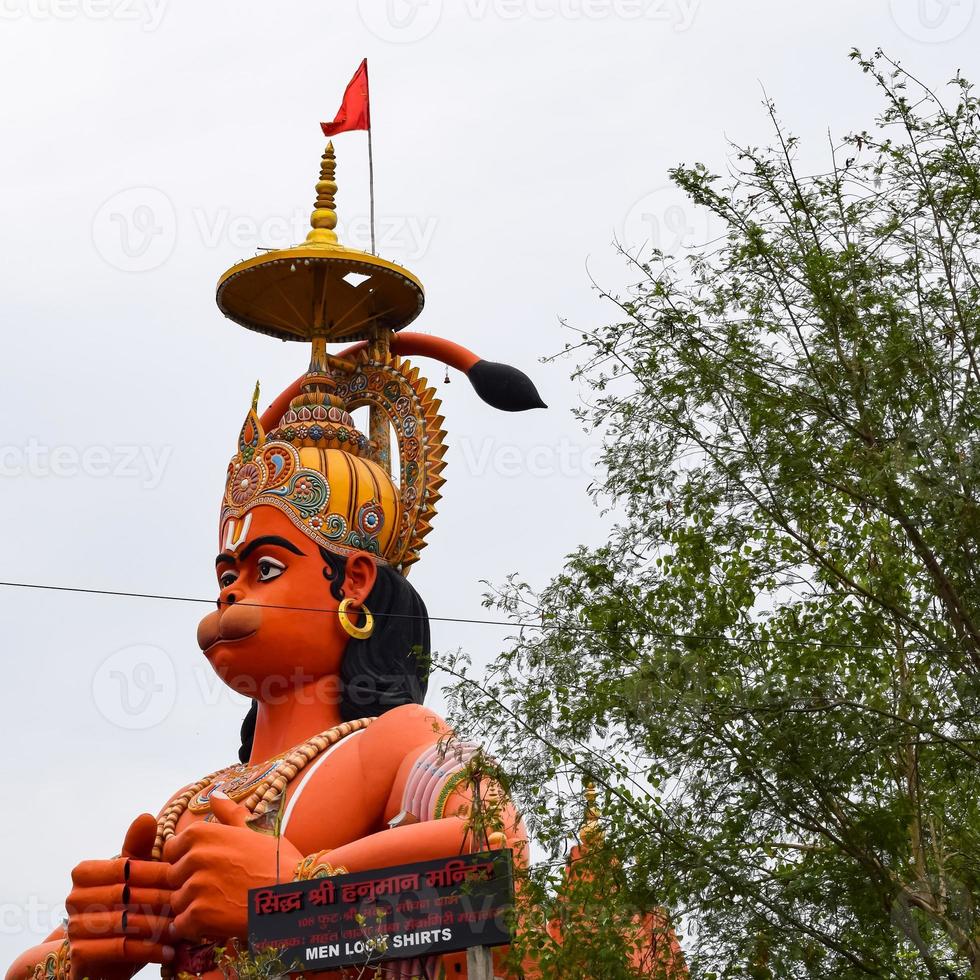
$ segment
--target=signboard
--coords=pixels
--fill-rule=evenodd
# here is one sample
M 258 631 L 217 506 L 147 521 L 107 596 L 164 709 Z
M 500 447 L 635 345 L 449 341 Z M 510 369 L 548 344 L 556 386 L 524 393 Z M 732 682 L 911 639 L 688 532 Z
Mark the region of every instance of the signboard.
M 273 946 L 281 951 L 282 962 L 289 968 L 316 971 L 452 952 L 475 946 L 494 946 L 510 943 L 509 914 L 513 906 L 513 870 L 511 850 L 500 850 L 260 888 L 249 891 L 249 945 L 253 953 Z

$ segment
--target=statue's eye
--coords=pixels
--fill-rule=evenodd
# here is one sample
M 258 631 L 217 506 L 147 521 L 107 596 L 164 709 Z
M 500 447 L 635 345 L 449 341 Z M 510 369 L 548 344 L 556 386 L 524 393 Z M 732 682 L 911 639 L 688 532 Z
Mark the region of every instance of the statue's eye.
M 259 581 L 269 581 L 281 575 L 285 569 L 285 565 L 273 558 L 260 558 L 257 564 Z
M 226 588 L 233 584 L 238 578 L 238 571 L 228 570 L 219 575 L 219 584 L 222 589 Z

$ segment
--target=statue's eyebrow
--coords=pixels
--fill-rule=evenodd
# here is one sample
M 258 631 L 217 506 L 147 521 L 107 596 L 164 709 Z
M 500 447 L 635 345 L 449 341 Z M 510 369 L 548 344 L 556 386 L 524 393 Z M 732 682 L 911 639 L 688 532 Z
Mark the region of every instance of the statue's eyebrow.
M 224 563 L 235 564 L 237 560 L 232 554 L 222 552 L 215 559 L 216 566 Z
M 243 562 L 258 548 L 271 545 L 277 546 L 285 549 L 299 556 L 306 556 L 301 550 L 288 539 L 277 536 L 264 536 L 256 539 L 247 544 L 243 549 L 239 558 L 239 561 Z

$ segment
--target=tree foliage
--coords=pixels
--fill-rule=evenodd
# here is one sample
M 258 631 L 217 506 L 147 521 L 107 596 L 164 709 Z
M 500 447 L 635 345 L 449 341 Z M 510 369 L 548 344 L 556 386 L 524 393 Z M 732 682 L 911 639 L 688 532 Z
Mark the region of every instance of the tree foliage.
M 623 295 L 602 294 L 616 306 L 615 320 L 571 346 L 592 396 L 578 414 L 604 437 L 603 469 L 595 494 L 613 507 L 618 520 L 605 546 L 577 550 L 547 587 L 536 591 L 515 577 L 487 599 L 527 626 L 478 682 L 462 658 L 453 663 L 455 723 L 487 740 L 510 765 L 511 787 L 547 857 L 533 873 L 535 901 L 550 893 L 586 779 L 601 788 L 606 865 L 617 868 L 616 901 L 638 910 L 665 905 L 684 930 L 683 945 L 694 977 L 980 978 L 980 617 L 978 475 L 980 440 L 980 104 L 959 74 L 942 97 L 880 53 L 851 56 L 880 94 L 882 111 L 869 129 L 829 143 L 823 172 L 802 172 L 801 149 L 769 105 L 774 134 L 771 148 L 733 147 L 731 173 L 723 179 L 701 165 L 676 167 L 671 178 L 725 225 L 723 238 L 684 256 L 626 254 L 635 282 Z

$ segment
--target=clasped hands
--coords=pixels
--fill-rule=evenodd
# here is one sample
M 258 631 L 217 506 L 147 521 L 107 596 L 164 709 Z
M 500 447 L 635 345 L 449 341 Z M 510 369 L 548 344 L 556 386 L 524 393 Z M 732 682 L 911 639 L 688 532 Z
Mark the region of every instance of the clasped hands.
M 81 862 L 72 872 L 73 888 L 67 901 L 73 979 L 96 976 L 111 980 L 128 977 L 145 963 L 169 963 L 174 959 L 176 943 L 245 937 L 247 930 L 247 889 L 276 883 L 278 868 L 287 882 L 302 856 L 286 839 L 258 833 L 246 826 L 249 810 L 217 791 L 210 797 L 214 822 L 198 821 L 166 842 L 161 861 L 150 860 L 158 823 L 151 814 L 141 814 L 129 828 L 119 859 Z

